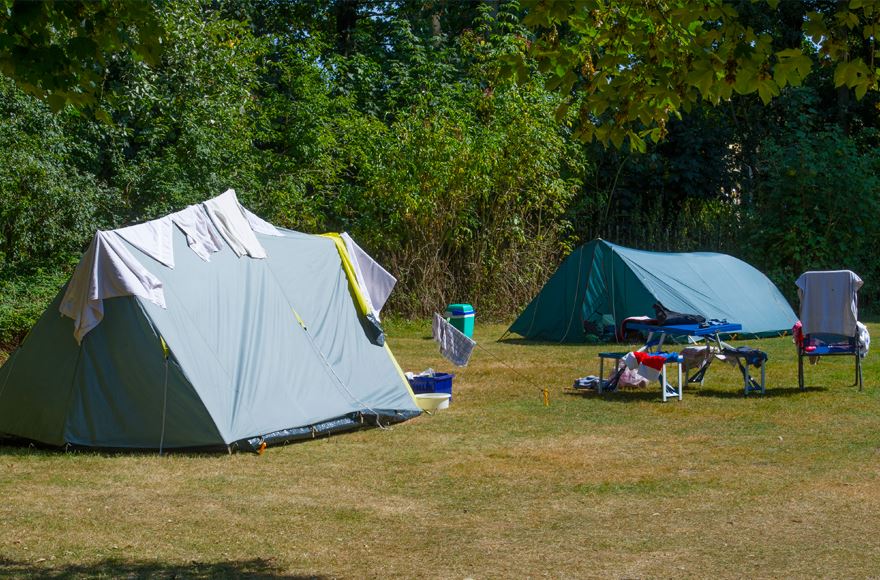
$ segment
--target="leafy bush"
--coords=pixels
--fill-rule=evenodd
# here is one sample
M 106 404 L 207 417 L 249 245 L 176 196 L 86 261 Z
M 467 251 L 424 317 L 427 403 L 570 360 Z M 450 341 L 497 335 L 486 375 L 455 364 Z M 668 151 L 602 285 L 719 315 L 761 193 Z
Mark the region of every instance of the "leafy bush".
M 867 281 L 862 296 L 864 306 L 869 306 L 880 294 L 878 268 L 874 254 L 880 231 L 876 218 L 880 191 L 880 155 L 874 150 L 860 151 L 854 140 L 836 126 L 812 130 L 808 127 L 800 127 L 763 142 L 758 170 L 759 178 L 753 199 L 747 208 L 745 229 L 746 253 L 751 262 L 768 274 L 793 303 L 797 304 L 794 282 L 803 271 L 825 269 L 852 269 Z
M 67 280 L 70 274 L 69 269 L 61 268 L 51 270 L 15 271 L 9 268 L 0 270 L 0 351 L 9 352 L 19 345 Z M 62 316 L 57 311 L 48 315 Z

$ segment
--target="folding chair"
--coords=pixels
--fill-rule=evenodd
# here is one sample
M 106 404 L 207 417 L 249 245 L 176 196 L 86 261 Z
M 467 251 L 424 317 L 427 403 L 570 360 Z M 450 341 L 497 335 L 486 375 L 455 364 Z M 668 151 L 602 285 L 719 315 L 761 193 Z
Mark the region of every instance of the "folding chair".
M 855 382 L 862 391 L 863 385 L 858 326 L 858 306 L 857 293 L 863 282 L 859 276 L 848 270 L 812 271 L 803 273 L 796 281 L 800 302 L 801 337 L 796 336 L 798 355 L 798 378 L 800 390 L 804 390 L 804 379 L 803 362 L 804 357 L 836 356 L 853 356 L 855 365 Z

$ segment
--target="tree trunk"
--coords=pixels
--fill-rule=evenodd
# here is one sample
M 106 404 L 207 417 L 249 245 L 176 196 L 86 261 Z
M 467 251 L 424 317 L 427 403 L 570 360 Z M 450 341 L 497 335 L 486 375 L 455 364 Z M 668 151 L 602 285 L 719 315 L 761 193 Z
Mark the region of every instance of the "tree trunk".
M 435 6 L 435 8 L 431 16 L 432 34 L 432 40 L 435 46 L 439 46 L 442 44 L 443 36 L 443 32 L 441 22 L 441 17 L 445 9 L 445 0 L 440 0 Z
M 358 4 L 357 0 L 336 0 L 334 9 L 336 22 L 337 51 L 342 55 L 347 57 L 355 53 L 356 47 L 354 32 L 356 28 L 359 16 L 357 8 Z

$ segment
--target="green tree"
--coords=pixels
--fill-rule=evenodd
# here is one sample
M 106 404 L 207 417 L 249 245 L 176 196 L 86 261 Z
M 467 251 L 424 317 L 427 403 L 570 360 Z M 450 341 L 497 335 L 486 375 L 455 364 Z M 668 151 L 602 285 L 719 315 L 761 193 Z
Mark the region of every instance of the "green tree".
M 646 138 L 657 142 L 665 136 L 668 118 L 687 112 L 702 101 L 717 105 L 735 95 L 757 93 L 765 105 L 787 86 L 800 86 L 817 62 L 834 64 L 834 86 L 852 90 L 857 100 L 878 87 L 878 72 L 875 61 L 879 11 L 873 1 L 783 3 L 773 0 L 766 2 L 767 10 L 792 12 L 790 5 L 803 9 L 800 37 L 787 37 L 790 46 L 780 46 L 769 27 L 774 18 L 754 19 L 750 13 L 759 0 L 675 0 L 667 2 L 621 2 L 602 0 L 527 0 L 525 21 L 537 34 L 531 52 L 547 75 L 547 87 L 565 94 L 577 93 L 578 137 L 620 147 L 626 142 L 635 150 L 644 151 Z M 523 73 L 522 62 L 513 61 L 513 68 Z M 863 50 L 852 50 L 862 44 Z
M 68 103 L 81 108 L 94 108 L 105 91 L 105 76 L 108 59 L 115 54 L 126 53 L 143 62 L 152 63 L 157 61 L 162 48 L 162 32 L 156 6 L 152 0 L 127 1 L 121 0 L 67 1 L 0 0 L 0 72 L 13 80 L 27 93 L 46 100 L 55 112 Z
M 794 302 L 793 282 L 804 270 L 851 268 L 867 280 L 877 279 L 879 271 L 872 254 L 880 236 L 875 217 L 880 206 L 880 181 L 877 176 L 880 162 L 876 149 L 862 150 L 855 139 L 845 134 L 838 126 L 816 123 L 815 100 L 801 100 L 801 110 L 788 118 L 782 132 L 763 141 L 756 171 L 755 187 L 745 214 L 744 253 L 750 261 L 767 273 Z M 868 286 L 864 297 L 870 301 L 879 294 Z

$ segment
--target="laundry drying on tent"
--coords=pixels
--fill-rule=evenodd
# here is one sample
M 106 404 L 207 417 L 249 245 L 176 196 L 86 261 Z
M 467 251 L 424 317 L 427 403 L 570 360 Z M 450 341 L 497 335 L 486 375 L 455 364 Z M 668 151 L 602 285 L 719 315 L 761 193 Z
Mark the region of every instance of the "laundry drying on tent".
M 0 369 L 0 434 L 57 446 L 71 445 L 96 448 L 159 449 L 199 448 L 256 450 L 267 444 L 295 441 L 369 425 L 384 425 L 414 417 L 420 412 L 407 381 L 386 343 L 377 319 L 395 280 L 346 235 L 309 235 L 272 226 L 241 206 L 232 189 L 220 196 L 151 222 L 96 234 L 66 288 L 62 289 L 21 345 Z
M 773 283 L 754 267 L 729 255 L 705 252 L 689 253 L 667 253 L 637 250 L 617 245 L 598 239 L 579 247 L 563 261 L 558 269 L 508 330 L 529 339 L 562 342 L 582 342 L 589 333 L 612 339 L 619 332 L 623 321 L 637 317 L 653 317 L 654 305 L 658 304 L 675 313 L 685 313 L 716 321 L 730 320 L 741 324 L 740 336 L 777 336 L 789 331 L 798 317 Z

